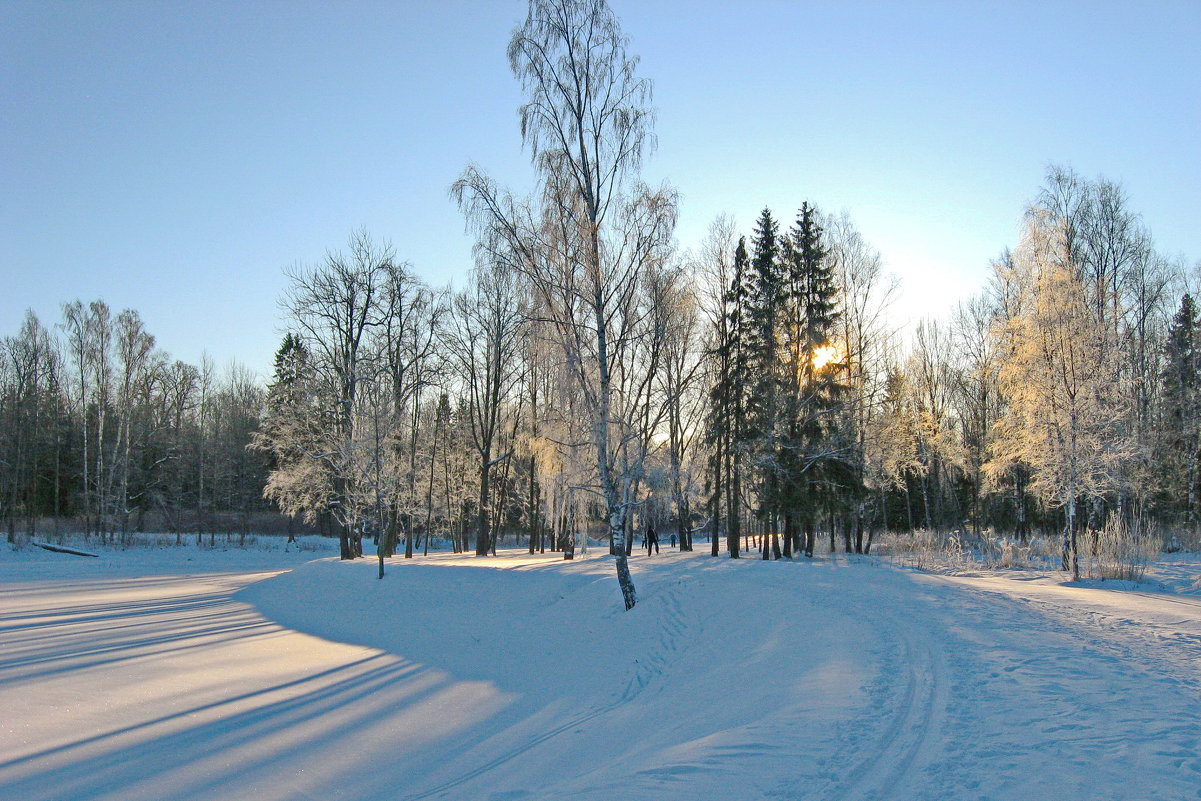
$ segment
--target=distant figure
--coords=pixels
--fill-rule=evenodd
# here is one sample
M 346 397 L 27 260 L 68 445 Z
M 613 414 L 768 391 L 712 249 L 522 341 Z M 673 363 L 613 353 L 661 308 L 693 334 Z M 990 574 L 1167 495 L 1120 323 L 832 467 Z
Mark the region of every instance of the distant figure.
M 655 554 L 659 553 L 659 544 L 657 535 L 652 526 L 648 525 L 646 532 L 645 541 L 647 551 L 649 557 L 653 546 Z
M 673 548 L 677 547 L 677 536 L 674 532 L 670 538 L 670 543 Z

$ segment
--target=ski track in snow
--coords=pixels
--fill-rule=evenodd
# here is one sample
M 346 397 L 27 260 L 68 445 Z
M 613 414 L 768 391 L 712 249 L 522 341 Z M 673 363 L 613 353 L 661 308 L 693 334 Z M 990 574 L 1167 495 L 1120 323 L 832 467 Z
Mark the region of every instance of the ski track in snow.
M 917 623 L 885 608 L 863 609 L 873 624 L 881 654 L 870 707 L 850 727 L 873 735 L 854 735 L 828 746 L 829 752 L 849 754 L 838 774 L 826 776 L 826 788 L 790 782 L 782 797 L 836 799 L 1133 799 L 1201 799 L 1201 654 L 1195 634 L 1156 631 L 1153 623 L 1078 605 L 1020 596 L 1027 588 L 1006 578 L 983 588 L 965 580 L 916 575 L 916 599 L 926 605 Z M 1196 601 L 1135 592 L 1157 606 L 1197 608 Z M 1201 615 L 1176 621 L 1196 628 Z
M 859 759 L 844 775 L 834 777 L 832 786 L 825 796 L 833 801 L 844 799 L 888 798 L 893 789 L 903 784 L 923 758 L 929 760 L 930 742 L 940 735 L 947 702 L 947 677 L 940 648 L 915 627 L 908 625 L 889 609 L 868 609 L 862 611 L 873 627 L 884 656 L 877 667 L 878 683 L 873 689 L 872 718 L 883 711 L 883 730 L 875 737 L 854 744 Z M 855 725 L 856 729 L 871 729 L 868 725 Z
M 0 561 L 0 801 L 363 799 L 529 801 L 536 799 L 783 799 L 836 801 L 1201 800 L 1201 597 L 1059 586 L 1000 577 L 948 577 L 913 573 L 843 556 L 799 563 L 716 560 L 684 553 L 632 560 L 640 605 L 622 613 L 610 560 L 596 556 L 571 563 L 513 554 L 492 560 L 445 556 L 390 564 L 386 581 L 373 580 L 374 564 L 322 560 L 270 579 L 252 572 L 193 575 L 103 576 L 104 567 L 53 566 L 45 578 Z

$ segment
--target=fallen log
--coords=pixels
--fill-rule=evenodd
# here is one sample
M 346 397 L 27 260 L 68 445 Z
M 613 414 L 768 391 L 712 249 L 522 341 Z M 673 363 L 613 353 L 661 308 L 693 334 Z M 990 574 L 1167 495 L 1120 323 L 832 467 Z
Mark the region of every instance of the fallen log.
M 31 544 L 42 549 L 53 552 L 62 553 L 80 556 L 99 558 L 99 554 L 87 552 L 70 548 L 33 541 Z

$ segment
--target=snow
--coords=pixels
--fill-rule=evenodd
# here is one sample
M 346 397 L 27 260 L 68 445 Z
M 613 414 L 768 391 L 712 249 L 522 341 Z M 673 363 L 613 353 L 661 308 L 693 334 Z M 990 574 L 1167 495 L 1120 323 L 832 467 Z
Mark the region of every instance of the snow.
M 514 551 L 492 558 L 443 554 L 391 561 L 381 582 L 374 558 L 347 563 L 328 556 L 337 544 L 321 540 L 304 550 L 167 548 L 102 551 L 99 559 L 0 548 L 0 801 L 179 799 L 795 799 L 1201 799 L 1201 559 L 1181 554 L 1153 567 L 1146 584 L 1070 586 L 1060 574 L 1002 571 L 953 576 L 928 574 L 842 554 L 795 562 L 713 559 L 703 553 L 631 558 L 640 604 L 623 613 L 611 559 L 599 551 L 572 562 Z

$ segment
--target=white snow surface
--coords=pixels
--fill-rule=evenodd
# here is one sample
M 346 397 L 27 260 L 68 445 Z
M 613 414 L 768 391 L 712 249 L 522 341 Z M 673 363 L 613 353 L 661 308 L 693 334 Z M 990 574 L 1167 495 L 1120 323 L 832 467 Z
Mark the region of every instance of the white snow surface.
M 836 554 L 801 562 L 713 559 L 703 552 L 631 558 L 640 603 L 624 613 L 610 557 L 598 553 L 570 562 L 512 551 L 491 559 L 446 554 L 388 561 L 386 578 L 377 581 L 374 558 L 347 563 L 309 551 L 169 549 L 105 551 L 99 559 L 0 549 L 0 801 L 360 799 L 364 801 L 570 799 L 1055 799 L 1201 799 L 1201 559 L 1182 555 L 1156 566 L 1149 584 L 1067 586 L 1060 575 L 1014 571 L 962 576 L 930 575 Z

